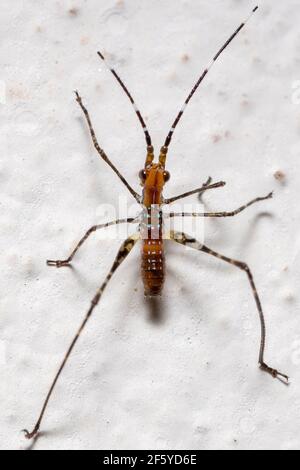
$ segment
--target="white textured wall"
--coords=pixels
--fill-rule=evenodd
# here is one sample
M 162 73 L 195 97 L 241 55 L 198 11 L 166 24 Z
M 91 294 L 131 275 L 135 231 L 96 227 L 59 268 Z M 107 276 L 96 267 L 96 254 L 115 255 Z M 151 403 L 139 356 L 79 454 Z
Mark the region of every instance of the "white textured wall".
M 205 255 L 174 245 L 168 247 L 168 273 L 158 321 L 153 321 L 149 305 L 145 303 L 139 273 L 139 249 L 135 250 L 113 279 L 64 372 L 53 395 L 35 449 L 149 448 L 234 449 L 300 449 L 300 414 L 299 217 L 300 95 L 297 91 L 300 78 L 300 10 L 298 0 L 273 1 L 261 0 L 259 11 L 211 71 L 191 103 L 173 138 L 168 162 L 172 177 L 165 194 L 170 196 L 200 185 L 209 176 L 227 181 L 227 187 L 206 194 L 206 207 L 212 210 L 232 209 L 252 198 L 275 190 L 274 200 L 253 207 L 233 219 L 206 221 L 206 243 L 220 252 L 246 261 L 252 267 L 263 303 L 268 327 L 267 361 L 291 375 L 289 388 L 257 369 L 259 321 L 245 274 Z M 200 72 L 224 41 L 255 6 L 248 0 L 73 1 L 1 0 L 0 24 L 0 90 L 1 148 L 0 177 L 1 203 L 0 394 L 0 448 L 27 448 L 20 429 L 33 426 L 52 377 L 95 292 L 109 268 L 120 242 L 93 237 L 79 253 L 72 270 L 46 267 L 45 258 L 64 258 L 83 232 L 98 219 L 101 203 L 116 203 L 126 190 L 93 150 L 87 130 L 72 92 L 79 89 L 92 116 L 100 143 L 137 190 L 137 172 L 144 163 L 144 142 L 142 132 L 126 97 L 94 53 L 98 48 L 115 59 L 116 65 L 147 119 L 157 149 L 162 143 L 171 122 Z M 281 182 L 273 177 L 278 169 L 286 175 Z

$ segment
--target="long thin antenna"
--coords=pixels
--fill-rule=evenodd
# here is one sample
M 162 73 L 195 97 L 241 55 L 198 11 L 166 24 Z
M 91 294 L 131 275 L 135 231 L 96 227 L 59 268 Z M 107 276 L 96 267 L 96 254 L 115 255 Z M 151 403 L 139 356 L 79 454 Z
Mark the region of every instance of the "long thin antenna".
M 186 107 L 189 102 L 202 81 L 216 61 L 221 54 L 238 34 L 241 30 L 246 24 L 257 10 L 259 6 L 256 6 L 252 11 L 248 18 L 243 22 L 229 38 L 219 50 L 214 57 L 212 61 L 204 71 L 195 84 L 187 98 L 184 103 L 172 125 L 170 130 L 168 134 L 163 147 L 162 146 L 160 161 L 164 166 L 166 157 L 167 150 L 172 138 L 175 129 Z
M 144 120 L 139 110 L 136 105 L 134 100 L 129 91 L 119 76 L 114 69 L 109 66 L 105 59 L 105 58 L 102 53 L 98 51 L 97 53 L 99 56 L 104 62 L 108 69 L 109 69 L 116 79 L 128 97 L 131 103 L 140 122 L 144 132 L 146 141 L 147 147 L 152 147 L 151 138 Z

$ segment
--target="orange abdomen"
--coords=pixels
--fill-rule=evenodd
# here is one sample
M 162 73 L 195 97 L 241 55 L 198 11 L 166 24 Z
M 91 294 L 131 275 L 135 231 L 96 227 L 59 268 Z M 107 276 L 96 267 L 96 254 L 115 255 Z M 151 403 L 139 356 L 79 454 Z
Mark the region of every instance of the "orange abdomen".
M 142 241 L 141 266 L 141 270 L 144 287 L 144 292 L 146 296 L 153 296 L 160 295 L 163 288 L 165 269 L 164 251 L 162 229 L 162 214 L 159 205 L 146 208 L 144 208 L 143 215 L 143 219 L 140 226 L 140 230 Z
M 153 296 L 160 295 L 163 287 L 165 270 L 165 265 L 163 245 L 163 239 L 154 240 L 150 239 L 142 240 L 141 268 L 142 274 L 142 278 L 144 286 L 144 292 L 146 296 Z

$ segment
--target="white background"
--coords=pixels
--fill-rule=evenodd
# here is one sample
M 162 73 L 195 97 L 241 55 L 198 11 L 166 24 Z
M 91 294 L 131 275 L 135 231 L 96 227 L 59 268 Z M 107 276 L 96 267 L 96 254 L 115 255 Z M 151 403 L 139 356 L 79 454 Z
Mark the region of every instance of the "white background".
M 208 256 L 171 243 L 166 247 L 168 271 L 163 298 L 155 312 L 144 299 L 139 270 L 139 248 L 135 249 L 112 280 L 78 344 L 52 396 L 35 449 L 135 449 L 300 449 L 300 416 L 299 227 L 300 96 L 299 90 L 300 70 L 300 10 L 298 0 L 279 2 L 260 0 L 260 9 L 215 65 L 192 100 L 174 135 L 167 164 L 172 176 L 165 193 L 167 197 L 199 186 L 208 176 L 228 182 L 226 187 L 206 193 L 205 202 L 208 210 L 228 210 L 274 189 L 274 199 L 253 207 L 233 219 L 205 221 L 206 244 L 220 252 L 248 262 L 255 276 L 268 324 L 267 362 L 292 376 L 289 388 L 258 370 L 259 320 L 245 274 Z M 29 447 L 20 430 L 33 427 L 51 380 L 98 287 L 108 271 L 120 243 L 94 235 L 77 255 L 73 270 L 46 267 L 46 258 L 64 258 L 86 229 L 98 221 L 102 203 L 117 205 L 119 195 L 127 195 L 126 189 L 95 152 L 79 107 L 74 100 L 73 89 L 79 89 L 89 110 L 101 145 L 137 191 L 137 173 L 144 163 L 145 149 L 142 131 L 126 96 L 95 54 L 98 48 L 112 59 L 147 120 L 157 150 L 161 145 L 175 116 L 199 74 L 227 38 L 256 5 L 247 0 L 200 0 L 39 1 L 1 0 L 0 175 L 1 203 L 0 394 L 1 403 L 0 448 L 25 449 Z M 274 173 L 280 170 L 285 176 L 281 182 L 274 178 Z

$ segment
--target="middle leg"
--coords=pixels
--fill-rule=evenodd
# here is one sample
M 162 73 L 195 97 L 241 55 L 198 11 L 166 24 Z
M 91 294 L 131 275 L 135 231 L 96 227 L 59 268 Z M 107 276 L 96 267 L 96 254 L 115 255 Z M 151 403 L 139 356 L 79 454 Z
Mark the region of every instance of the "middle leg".
M 70 264 L 74 256 L 78 250 L 83 244 L 91 234 L 97 230 L 110 226 L 119 224 L 124 223 L 131 223 L 135 221 L 135 219 L 133 218 L 130 218 L 126 219 L 120 219 L 103 224 L 97 225 L 92 226 L 79 241 L 69 256 L 69 257 L 64 260 L 47 260 L 47 265 L 52 266 L 59 267 L 71 265 Z
M 236 215 L 243 211 L 250 206 L 258 202 L 266 200 L 272 198 L 273 194 L 272 192 L 267 195 L 267 196 L 263 197 L 259 197 L 254 199 L 240 207 L 232 211 L 214 212 L 191 213 L 186 213 L 184 212 L 180 213 L 176 213 L 172 212 L 168 214 L 166 214 L 166 216 L 171 218 L 178 217 L 231 217 Z

